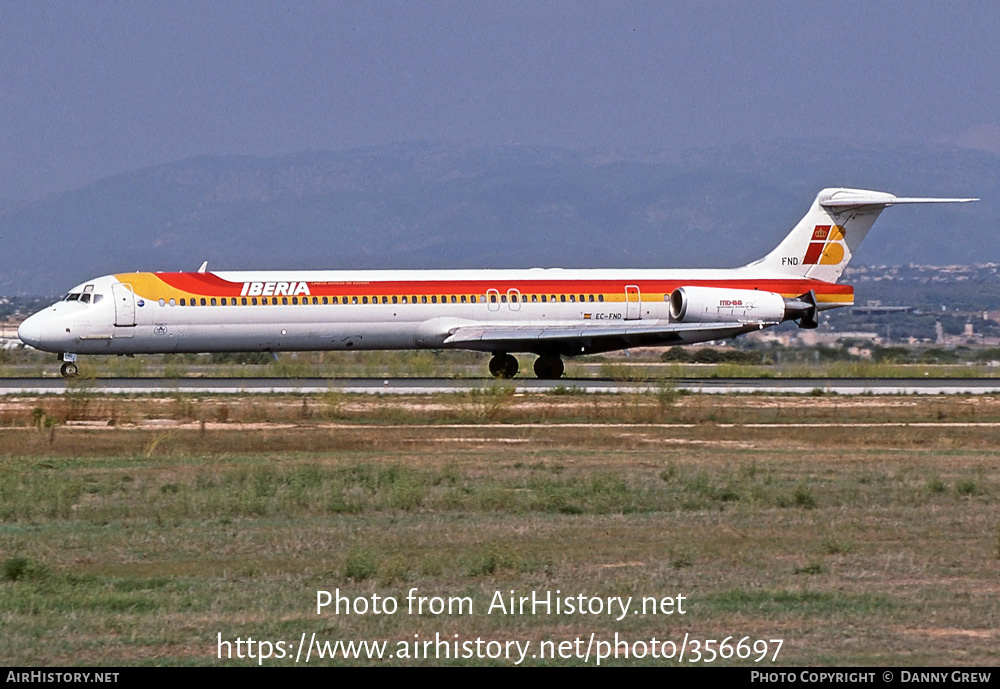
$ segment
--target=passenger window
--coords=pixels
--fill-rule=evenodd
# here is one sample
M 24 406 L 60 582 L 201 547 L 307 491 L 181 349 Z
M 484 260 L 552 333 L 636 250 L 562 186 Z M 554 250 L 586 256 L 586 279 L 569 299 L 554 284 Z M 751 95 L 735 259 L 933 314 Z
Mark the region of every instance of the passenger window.
M 216 306 L 217 305 L 217 301 L 216 298 L 211 298 L 210 302 L 212 306 Z
M 181 306 L 185 306 L 186 305 L 186 301 L 185 298 L 181 298 L 180 300 L 180 304 Z
M 479 297 L 479 301 L 480 303 L 484 303 L 486 302 L 486 298 L 485 295 L 480 295 Z
M 551 294 L 550 301 L 555 302 L 557 301 L 556 296 L 557 295 L 552 295 Z
M 466 295 L 461 295 L 461 302 L 462 304 L 466 304 L 467 303 L 467 299 Z
M 176 302 L 174 298 L 170 298 L 168 302 L 171 307 L 172 305 L 172 307 L 176 305 Z
M 560 295 L 560 302 L 566 302 L 566 295 Z
M 251 305 L 256 305 L 258 304 L 258 300 L 256 297 L 252 297 L 251 300 Z
M 322 299 L 322 304 L 327 305 L 328 305 L 329 298 L 325 296 Z
M 369 302 L 367 295 L 362 298 L 362 303 L 364 304 L 368 304 Z
M 432 296 L 431 299 L 432 303 L 437 303 L 437 296 Z
M 359 301 L 357 296 L 353 296 L 355 297 L 352 297 L 351 302 L 353 304 L 358 304 L 359 302 Z
M 455 295 L 452 295 L 450 301 L 451 299 L 451 303 L 457 303 L 457 299 Z M 463 298 L 463 303 L 464 301 L 464 296 Z
M 492 303 L 496 303 L 497 301 L 497 295 L 493 294 L 491 294 L 490 297 L 490 302 Z
M 541 301 L 544 303 L 548 302 L 547 301 L 547 295 L 541 295 Z
M 242 297 L 241 300 L 241 305 L 247 305 L 248 301 L 246 297 Z
M 599 302 L 603 302 L 604 300 L 604 296 L 602 295 L 598 295 L 598 300 Z
M 426 296 L 422 296 L 421 299 L 421 303 L 422 303 L 426 304 L 428 301 Z
M 538 299 L 538 296 L 533 294 L 532 296 L 531 294 L 531 299 L 532 303 L 537 303 Z
M 590 302 L 594 302 L 595 300 L 594 296 L 592 293 L 589 297 L 588 301 Z

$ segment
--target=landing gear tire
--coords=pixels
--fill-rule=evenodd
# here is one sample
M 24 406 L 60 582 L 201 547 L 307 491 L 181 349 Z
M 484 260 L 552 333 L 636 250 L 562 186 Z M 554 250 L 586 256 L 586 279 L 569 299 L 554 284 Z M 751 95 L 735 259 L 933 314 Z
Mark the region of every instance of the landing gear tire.
M 516 358 L 508 354 L 499 353 L 494 355 L 489 364 L 489 368 L 491 375 L 495 378 L 509 379 L 515 377 L 519 368 Z
M 552 380 L 559 379 L 564 374 L 564 365 L 561 359 L 557 356 L 540 356 L 535 362 L 533 367 L 536 375 L 539 379 L 545 379 Z
M 66 362 L 61 365 L 60 370 L 62 377 L 67 378 L 75 378 L 78 374 L 78 368 L 76 364 L 71 362 Z

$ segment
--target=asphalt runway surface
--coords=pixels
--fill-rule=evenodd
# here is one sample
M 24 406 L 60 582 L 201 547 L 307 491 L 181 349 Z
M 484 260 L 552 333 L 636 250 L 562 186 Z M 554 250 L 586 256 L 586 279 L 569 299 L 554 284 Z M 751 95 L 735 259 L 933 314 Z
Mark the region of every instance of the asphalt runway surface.
M 70 390 L 109 394 L 167 394 L 181 392 L 196 394 L 312 394 L 332 391 L 365 394 L 419 394 L 452 393 L 491 387 L 499 383 L 493 379 L 383 378 L 126 378 L 63 379 L 36 378 L 0 378 L 0 395 L 63 394 Z M 624 381 L 594 378 L 543 380 L 532 378 L 516 378 L 499 384 L 512 384 L 519 393 L 578 392 L 593 393 L 652 392 L 662 390 L 664 386 L 699 394 L 755 393 L 814 394 L 819 392 L 844 395 L 871 394 L 909 395 L 964 394 L 1000 394 L 1000 378 L 889 378 L 877 379 L 831 378 L 680 378 L 667 381 Z

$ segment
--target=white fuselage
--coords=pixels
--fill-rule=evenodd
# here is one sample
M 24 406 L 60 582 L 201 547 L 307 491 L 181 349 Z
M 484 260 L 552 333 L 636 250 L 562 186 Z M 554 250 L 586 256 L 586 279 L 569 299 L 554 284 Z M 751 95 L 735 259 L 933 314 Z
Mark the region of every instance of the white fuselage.
M 668 297 L 676 287 L 700 284 L 744 289 L 765 284 L 769 290 L 794 294 L 837 286 L 804 279 L 767 280 L 744 270 L 584 270 L 534 269 L 524 270 L 432 271 L 313 271 L 189 273 L 140 273 L 101 277 L 73 288 L 68 297 L 32 317 L 21 327 L 20 336 L 29 344 L 50 351 L 83 354 L 441 348 L 455 328 L 484 325 L 553 328 L 591 323 L 594 327 L 640 321 L 645 325 L 670 322 Z M 545 351 L 546 346 L 528 343 L 503 348 L 511 351 Z M 496 344 L 465 343 L 460 346 L 467 349 L 498 350 Z M 683 341 L 700 341 L 692 331 Z M 716 331 L 701 339 L 720 337 Z

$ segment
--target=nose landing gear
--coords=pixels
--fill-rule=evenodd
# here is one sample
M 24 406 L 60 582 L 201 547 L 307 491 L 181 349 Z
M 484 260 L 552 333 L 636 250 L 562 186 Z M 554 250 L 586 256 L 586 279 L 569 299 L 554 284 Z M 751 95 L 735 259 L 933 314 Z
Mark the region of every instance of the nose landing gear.
M 504 353 L 495 353 L 489 364 L 489 369 L 492 376 L 498 378 L 510 379 L 516 375 L 519 369 L 518 362 L 514 356 Z
M 60 368 L 60 374 L 65 378 L 72 378 L 77 376 L 79 371 L 76 363 L 77 355 L 74 353 L 64 353 L 58 357 L 63 362 Z

